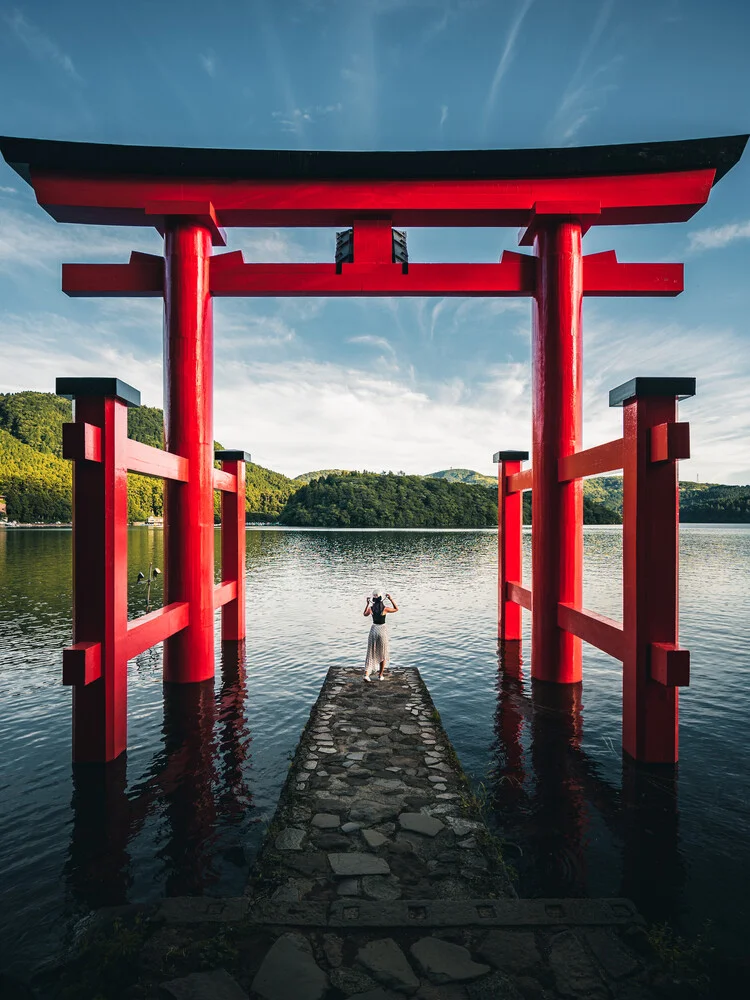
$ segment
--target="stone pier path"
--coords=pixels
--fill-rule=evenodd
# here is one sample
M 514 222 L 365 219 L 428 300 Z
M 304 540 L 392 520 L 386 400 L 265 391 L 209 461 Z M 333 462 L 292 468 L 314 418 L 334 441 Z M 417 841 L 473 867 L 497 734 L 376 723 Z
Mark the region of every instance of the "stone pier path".
M 417 669 L 390 670 L 383 682 L 364 683 L 359 669 L 331 668 L 303 733 L 245 895 L 231 899 L 173 898 L 154 906 L 100 911 L 79 938 L 78 951 L 48 977 L 53 987 L 42 996 L 144 1000 L 390 1000 L 411 996 L 423 1000 L 642 1000 L 683 996 L 651 951 L 642 921 L 628 900 L 517 899 L 499 844 L 490 833 Z
M 389 670 L 382 682 L 363 683 L 361 670 L 332 668 L 305 730 L 252 884 L 252 895 L 276 902 L 330 901 L 463 900 L 514 896 L 497 847 L 477 812 L 474 796 L 441 726 L 431 699 L 417 670 Z

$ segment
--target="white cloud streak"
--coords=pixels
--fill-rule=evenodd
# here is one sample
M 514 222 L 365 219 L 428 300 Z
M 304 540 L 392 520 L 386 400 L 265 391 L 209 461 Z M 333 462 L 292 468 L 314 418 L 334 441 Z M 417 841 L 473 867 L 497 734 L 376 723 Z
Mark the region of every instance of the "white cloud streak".
M 741 240 L 750 239 L 750 221 L 726 224 L 722 226 L 702 229 L 689 234 L 689 250 L 696 252 L 721 248 Z
M 35 25 L 28 21 L 20 10 L 16 9 L 10 12 L 4 12 L 2 16 L 15 35 L 32 57 L 40 62 L 62 69 L 67 76 L 78 83 L 83 83 L 82 78 L 77 71 L 70 56 L 62 50 L 58 44 Z
M 553 141 L 568 143 L 590 118 L 599 110 L 608 91 L 613 90 L 613 85 L 605 82 L 609 72 L 623 60 L 618 56 L 598 65 L 588 73 L 587 68 L 592 55 L 600 50 L 602 37 L 610 21 L 614 7 L 614 0 L 604 0 L 595 19 L 573 74 L 564 91 L 559 105 L 548 128 Z
M 340 112 L 343 106 L 341 101 L 333 104 L 302 108 L 294 108 L 289 111 L 273 111 L 271 115 L 285 132 L 301 134 L 305 127 L 325 116 Z
M 204 54 L 199 54 L 199 60 L 202 67 L 209 77 L 214 78 L 216 74 L 216 64 L 217 66 L 216 58 L 213 52 L 210 51 Z
M 503 49 L 492 80 L 485 103 L 484 112 L 484 122 L 486 130 L 494 110 L 502 81 L 508 70 L 512 61 L 517 40 L 524 20 L 535 0 L 522 0 L 510 25 Z
M 449 110 L 447 105 L 443 105 L 442 104 L 439 125 L 441 131 L 447 119 Z

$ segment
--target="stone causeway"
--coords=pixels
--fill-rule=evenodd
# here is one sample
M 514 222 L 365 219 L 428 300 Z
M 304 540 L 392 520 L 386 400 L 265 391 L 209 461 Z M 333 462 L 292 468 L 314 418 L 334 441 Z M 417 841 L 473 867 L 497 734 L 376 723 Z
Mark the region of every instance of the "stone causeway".
M 156 906 L 118 909 L 118 921 L 136 920 L 143 938 L 136 981 L 112 996 L 138 1000 L 393 1000 L 407 996 L 428 1000 L 651 1000 L 680 995 L 649 947 L 645 926 L 631 902 L 623 899 L 518 899 L 503 857 L 502 844 L 489 830 L 418 669 L 390 669 L 382 682 L 363 683 L 361 669 L 331 667 L 304 730 L 244 896 L 230 899 L 169 898 Z M 103 910 L 95 924 L 99 932 L 113 919 Z

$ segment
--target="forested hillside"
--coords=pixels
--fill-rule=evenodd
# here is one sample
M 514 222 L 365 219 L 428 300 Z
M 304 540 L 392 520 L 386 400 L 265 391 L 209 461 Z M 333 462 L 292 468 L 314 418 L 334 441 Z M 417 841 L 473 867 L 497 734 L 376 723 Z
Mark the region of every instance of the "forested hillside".
M 468 469 L 446 469 L 426 476 L 325 470 L 305 473 L 293 479 L 250 462 L 247 467 L 246 510 L 249 519 L 310 526 L 475 527 L 496 525 L 497 479 Z M 69 522 L 71 517 L 71 464 L 62 458 L 62 424 L 72 419 L 72 403 L 53 394 L 30 391 L 0 395 L 0 495 L 6 496 L 9 521 Z M 750 487 L 680 483 L 680 517 L 685 522 L 750 522 Z M 584 523 L 620 523 L 622 511 L 622 477 L 608 476 L 584 480 Z M 129 474 L 129 517 L 134 522 L 163 514 L 163 485 L 160 480 Z M 128 431 L 131 438 L 156 447 L 163 447 L 163 414 L 160 408 L 140 407 L 128 409 Z M 524 522 L 531 521 L 531 496 L 524 493 Z M 218 515 L 218 494 L 214 505 Z
M 335 527 L 391 527 L 395 528 L 488 527 L 497 523 L 497 493 L 483 487 L 460 484 L 418 476 L 379 475 L 371 473 L 331 474 L 315 479 L 295 492 L 288 501 L 280 518 L 282 524 L 300 526 Z
M 27 391 L 13 394 L 0 394 L 0 495 L 6 496 L 8 520 L 27 522 L 69 522 L 71 518 L 71 462 L 62 459 L 62 423 L 72 421 L 72 403 L 53 394 Z M 246 472 L 246 509 L 249 516 L 273 519 L 280 513 L 287 498 L 297 486 L 286 477 L 249 462 Z M 163 484 L 160 480 L 129 473 L 128 480 L 128 516 L 132 522 L 163 515 Z M 163 448 L 163 414 L 160 408 L 142 406 L 128 409 L 128 433 L 131 438 L 154 447 Z

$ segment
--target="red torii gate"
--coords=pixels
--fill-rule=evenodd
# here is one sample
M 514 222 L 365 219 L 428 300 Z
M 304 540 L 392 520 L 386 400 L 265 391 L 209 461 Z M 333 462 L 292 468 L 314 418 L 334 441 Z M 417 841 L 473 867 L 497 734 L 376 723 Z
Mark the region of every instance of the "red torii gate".
M 499 453 L 499 634 L 502 641 L 520 640 L 519 603 L 533 609 L 532 677 L 572 684 L 581 680 L 581 635 L 624 660 L 624 747 L 636 760 L 676 761 L 677 683 L 686 683 L 686 659 L 676 642 L 676 541 L 660 551 L 672 589 L 646 628 L 625 623 L 632 654 L 625 658 L 613 623 L 582 609 L 582 495 L 580 476 L 626 466 L 625 539 L 639 570 L 626 577 L 626 607 L 640 607 L 643 621 L 649 618 L 645 589 L 633 596 L 627 588 L 646 587 L 641 555 L 655 525 L 645 523 L 646 461 L 665 463 L 661 494 L 671 490 L 671 527 L 676 528 L 676 459 L 686 455 L 685 436 L 674 422 L 674 399 L 694 391 L 694 380 L 637 380 L 626 390 L 626 433 L 623 441 L 581 454 L 582 295 L 677 295 L 683 288 L 682 264 L 619 264 L 613 252 L 582 256 L 581 237 L 592 226 L 686 221 L 707 201 L 712 185 L 739 160 L 747 135 L 701 140 L 562 149 L 368 153 L 160 148 L 0 138 L 0 153 L 34 189 L 39 203 L 57 222 L 154 226 L 165 236 L 164 257 L 133 253 L 128 264 L 63 264 L 63 291 L 72 296 L 163 296 L 165 307 L 164 367 L 165 453 L 127 441 L 124 406 L 136 403 L 137 391 L 116 380 L 60 380 L 57 390 L 76 397 L 75 422 L 66 432 L 66 453 L 74 459 L 74 644 L 64 655 L 65 680 L 74 684 L 74 760 L 111 760 L 126 748 L 126 657 L 165 640 L 164 680 L 180 683 L 202 681 L 214 675 L 213 609 L 225 604 L 224 638 L 243 640 L 244 540 L 241 503 L 245 453 L 228 453 L 224 472 L 213 470 L 213 385 L 212 300 L 215 296 L 372 296 L 377 295 L 530 296 L 535 300 L 533 346 L 533 471 L 520 472 L 521 453 Z M 166 478 L 165 609 L 129 624 L 125 620 L 125 473 L 129 468 Z M 521 226 L 520 245 L 534 247 L 534 256 L 505 251 L 498 264 L 423 264 L 396 258 L 393 226 Z M 223 227 L 352 227 L 352 253 L 335 264 L 247 264 L 240 251 L 213 256 L 212 247 L 226 245 Z M 520 576 L 520 491 L 533 485 L 533 588 L 524 590 Z M 224 583 L 213 587 L 213 489 L 231 498 L 223 531 Z M 644 693 L 660 707 L 654 712 L 633 709 Z M 659 403 L 630 404 L 656 392 Z

